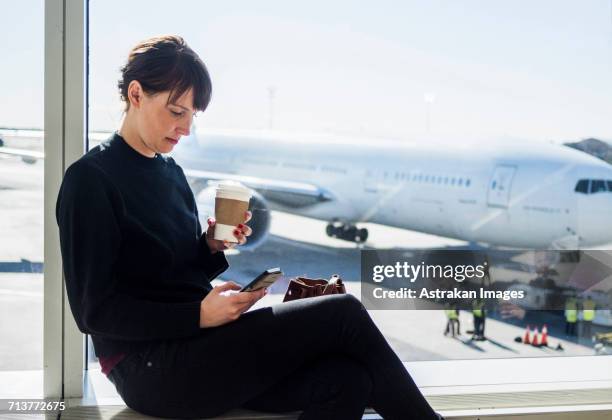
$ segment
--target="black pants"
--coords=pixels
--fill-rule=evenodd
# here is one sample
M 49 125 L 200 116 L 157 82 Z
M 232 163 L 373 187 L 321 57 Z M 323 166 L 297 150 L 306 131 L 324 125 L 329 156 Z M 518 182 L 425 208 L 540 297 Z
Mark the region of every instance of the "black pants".
M 448 319 L 447 321 L 446 328 L 444 334 L 445 335 L 449 334 L 449 332 L 451 332 L 453 337 L 454 337 L 461 334 L 460 331 L 460 323 L 459 319 Z
M 576 322 L 570 322 L 566 321 L 565 330 L 566 335 L 575 336 L 576 334 Z
M 592 321 L 584 321 L 583 319 L 582 323 L 582 327 L 581 338 L 585 338 L 589 340 L 593 339 L 592 338 Z
M 366 406 L 371 406 L 385 419 L 401 419 L 438 420 L 438 416 L 432 409 L 359 300 L 350 294 L 325 296 L 292 301 L 244 313 L 238 320 L 218 327 L 202 329 L 200 337 L 166 341 L 122 360 L 109 375 L 127 406 L 141 413 L 161 417 L 184 418 L 213 417 L 237 407 L 272 412 L 304 411 L 299 419 L 360 419 Z
M 474 316 L 474 334 L 475 336 L 480 338 L 484 338 L 485 324 L 485 320 L 484 316 L 482 317 Z

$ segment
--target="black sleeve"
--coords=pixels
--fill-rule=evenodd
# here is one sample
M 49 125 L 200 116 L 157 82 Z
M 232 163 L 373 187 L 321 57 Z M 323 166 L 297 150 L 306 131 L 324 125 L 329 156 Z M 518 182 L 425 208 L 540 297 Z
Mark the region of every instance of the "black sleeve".
M 206 232 L 200 233 L 199 248 L 199 256 L 202 267 L 209 280 L 213 280 L 215 278 L 229 267 L 226 257 L 223 251 L 216 252 L 215 254 L 212 254 L 210 249 L 206 240 Z M 198 219 L 198 232 L 201 232 L 201 226 Z
M 56 216 L 59 227 L 60 243 L 67 293 L 72 313 L 81 332 L 114 339 L 137 341 L 142 340 L 180 338 L 199 334 L 200 302 L 174 303 L 155 302 L 137 298 L 118 291 L 114 267 L 117 260 L 121 241 L 119 222 L 123 204 L 119 193 L 101 169 L 78 162 L 68 169 L 63 180 L 56 206 Z
M 202 227 L 199 219 L 199 215 L 195 198 L 182 169 L 179 165 L 176 165 L 185 187 L 188 190 L 192 200 L 197 226 L 197 234 L 199 238 L 199 259 L 201 266 L 210 282 L 229 268 L 229 264 L 223 251 L 212 254 L 210 249 L 206 240 L 206 232 L 202 232 Z

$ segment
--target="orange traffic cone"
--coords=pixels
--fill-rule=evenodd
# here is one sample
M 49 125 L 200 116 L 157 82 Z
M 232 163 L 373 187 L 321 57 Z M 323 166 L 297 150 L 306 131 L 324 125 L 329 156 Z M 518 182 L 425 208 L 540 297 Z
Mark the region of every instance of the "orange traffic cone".
M 531 345 L 532 343 L 532 346 L 538 347 L 540 346 L 538 338 L 539 332 L 537 326 L 534 331 L 534 335 Z
M 548 347 L 547 334 L 547 327 L 545 323 L 542 329 L 541 346 L 543 346 Z
M 528 325 L 526 329 L 525 334 L 523 339 L 523 343 L 525 344 L 529 344 L 531 343 L 530 336 L 530 326 Z

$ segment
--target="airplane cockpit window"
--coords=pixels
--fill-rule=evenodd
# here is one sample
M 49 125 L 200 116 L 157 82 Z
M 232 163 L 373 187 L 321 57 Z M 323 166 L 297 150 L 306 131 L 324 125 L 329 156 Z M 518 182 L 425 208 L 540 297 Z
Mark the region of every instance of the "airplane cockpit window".
M 593 180 L 586 179 L 582 179 L 577 182 L 575 188 L 575 192 L 587 194 L 593 194 L 603 192 L 612 192 L 612 180 L 593 179 Z
M 607 191 L 606 186 L 606 184 L 604 180 L 591 180 L 591 184 L 590 191 L 591 194 L 601 192 L 605 192 Z
M 575 188 L 575 192 L 584 193 L 584 194 L 588 194 L 589 188 L 589 181 L 590 180 L 582 179 L 578 181 Z

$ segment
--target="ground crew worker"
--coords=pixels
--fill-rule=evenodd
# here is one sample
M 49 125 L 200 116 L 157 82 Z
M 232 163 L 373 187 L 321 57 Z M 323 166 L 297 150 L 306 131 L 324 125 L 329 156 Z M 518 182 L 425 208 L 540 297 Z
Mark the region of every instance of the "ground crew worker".
M 582 308 L 582 334 L 585 338 L 590 339 L 591 337 L 592 326 L 592 322 L 595 316 L 595 303 L 589 295 L 583 303 Z
M 566 335 L 571 336 L 576 336 L 577 308 L 577 302 L 574 296 L 571 296 L 567 298 L 565 306 L 565 316 L 566 322 L 565 331 Z
M 472 309 L 474 320 L 474 328 L 473 339 L 475 340 L 482 341 L 486 339 L 484 333 L 485 329 L 485 325 L 486 313 L 483 299 L 478 298 L 472 302 Z
M 447 317 L 447 321 L 446 328 L 444 334 L 446 336 L 451 332 L 453 338 L 457 335 L 461 335 L 460 330 L 459 312 L 456 308 L 456 305 L 451 305 L 447 304 L 446 306 L 445 313 Z M 456 328 L 456 334 L 455 331 L 455 326 Z

